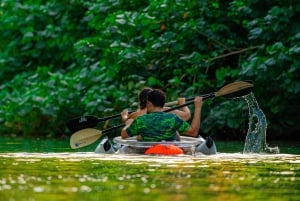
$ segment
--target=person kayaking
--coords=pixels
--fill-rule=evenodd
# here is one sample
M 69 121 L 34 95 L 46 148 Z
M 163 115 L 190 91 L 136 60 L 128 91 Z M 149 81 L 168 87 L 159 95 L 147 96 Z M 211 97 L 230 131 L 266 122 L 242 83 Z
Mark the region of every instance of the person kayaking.
M 198 136 L 198 134 L 200 127 L 202 101 L 202 97 L 196 97 L 194 102 L 195 106 L 194 116 L 191 124 L 187 123 L 187 122 L 180 118 L 175 114 L 163 112 L 166 98 L 165 94 L 162 90 L 155 89 L 147 92 L 147 97 L 146 106 L 147 114 L 138 116 L 135 119 L 131 118 L 127 118 L 126 122 L 126 126 L 122 130 L 121 135 L 123 139 L 125 139 L 131 136 L 137 136 L 137 139 L 143 141 L 159 142 L 160 141 L 174 141 L 178 140 L 178 133 L 183 134 L 194 137 Z M 205 143 L 201 143 L 195 150 L 206 154 L 215 154 L 216 150 L 215 145 L 211 138 L 208 138 Z M 104 149 L 106 144 L 106 150 L 112 147 L 108 144 L 108 139 L 101 145 Z
M 163 108 L 165 103 L 166 97 L 164 92 L 158 89 L 154 89 L 149 92 L 147 96 L 146 108 L 148 113 L 144 115 L 139 116 L 135 119 L 128 119 L 126 122 L 126 126 L 122 129 L 121 134 L 123 139 L 133 136 L 137 136 L 137 140 L 148 141 L 161 141 L 163 140 L 168 141 L 177 140 L 176 130 L 181 134 L 184 134 L 189 136 L 196 137 L 200 128 L 200 120 L 202 104 L 202 97 L 196 97 L 194 102 L 195 106 L 194 116 L 191 125 L 190 125 L 185 121 L 180 118 L 175 114 L 169 113 L 165 113 Z
M 139 105 L 138 109 L 134 112 L 129 114 L 128 111 L 128 109 L 124 109 L 121 113 L 122 122 L 126 124 L 126 121 L 131 121 L 138 117 L 139 116 L 145 114 L 147 114 L 147 99 L 148 93 L 152 91 L 152 89 L 148 87 L 144 87 L 140 92 L 138 96 L 139 104 Z M 191 118 L 191 114 L 189 109 L 187 106 L 183 107 L 182 106 L 181 110 L 173 110 L 169 112 L 177 115 L 182 119 L 185 121 L 187 121 Z M 178 105 L 181 105 L 185 103 L 185 98 L 178 98 Z M 180 140 L 180 135 L 177 131 L 177 140 Z M 168 107 L 163 106 L 164 110 L 166 110 L 170 108 Z
M 148 93 L 153 90 L 149 87 L 145 87 L 139 92 L 138 96 L 138 100 L 139 104 L 137 110 L 129 114 L 128 109 L 124 109 L 121 113 L 122 122 L 126 124 L 127 120 L 129 122 L 140 116 L 144 114 L 147 114 L 147 97 Z M 98 145 L 95 150 L 96 153 L 113 153 L 119 150 L 117 149 L 119 148 L 114 147 L 110 142 L 108 137 L 104 137 Z M 170 112 L 173 113 L 177 115 L 182 119 L 185 121 L 187 121 L 191 118 L 191 114 L 189 109 L 186 105 L 185 107 L 181 108 L 181 110 L 174 110 Z M 185 98 L 178 98 L 177 105 L 181 105 L 185 103 Z M 180 135 L 181 134 L 177 133 L 177 140 L 180 140 Z M 164 110 L 169 109 L 168 107 L 164 107 Z
M 130 119 L 134 119 L 139 116 L 147 113 L 147 106 L 146 108 L 147 100 L 147 95 L 152 89 L 148 87 L 144 87 L 140 92 L 138 96 L 139 104 L 139 105 L 138 109 L 134 112 L 129 114 L 128 111 L 128 109 L 124 109 L 121 113 L 122 121 L 123 123 L 127 123 L 125 122 Z M 173 110 L 169 112 L 177 115 L 182 119 L 185 121 L 187 121 L 191 118 L 191 114 L 189 108 L 186 106 L 179 110 Z M 185 98 L 178 98 L 177 104 L 180 105 L 184 104 L 185 102 Z M 164 105 L 164 110 L 169 109 L 169 107 L 165 107 Z

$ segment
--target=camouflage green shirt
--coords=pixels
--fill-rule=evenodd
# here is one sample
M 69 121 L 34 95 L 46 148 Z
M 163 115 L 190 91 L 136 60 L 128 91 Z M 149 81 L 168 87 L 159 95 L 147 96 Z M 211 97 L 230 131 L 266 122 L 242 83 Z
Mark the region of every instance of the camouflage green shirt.
M 142 141 L 163 141 L 161 140 L 170 141 L 177 139 L 176 134 L 177 130 L 181 135 L 188 130 L 190 126 L 189 124 L 181 119 L 176 115 L 171 113 L 159 112 L 151 113 L 137 117 L 132 123 L 126 130 L 129 136 L 141 135 Z

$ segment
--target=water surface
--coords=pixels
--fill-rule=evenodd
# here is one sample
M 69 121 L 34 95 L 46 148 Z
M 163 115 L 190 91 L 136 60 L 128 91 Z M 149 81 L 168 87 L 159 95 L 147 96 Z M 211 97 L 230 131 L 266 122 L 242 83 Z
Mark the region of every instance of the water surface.
M 70 150 L 67 140 L 13 140 L 5 138 L 0 140 L 0 201 L 41 201 L 46 200 L 67 201 L 90 201 L 94 200 L 135 201 L 167 201 L 172 200 L 176 201 L 197 200 L 278 200 L 300 200 L 300 164 L 299 145 L 279 142 L 275 145 L 280 147 L 281 154 L 243 154 L 243 142 L 216 142 L 220 153 L 208 156 L 203 155 L 163 156 L 125 155 L 96 154 L 91 151 L 97 144 L 78 150 Z

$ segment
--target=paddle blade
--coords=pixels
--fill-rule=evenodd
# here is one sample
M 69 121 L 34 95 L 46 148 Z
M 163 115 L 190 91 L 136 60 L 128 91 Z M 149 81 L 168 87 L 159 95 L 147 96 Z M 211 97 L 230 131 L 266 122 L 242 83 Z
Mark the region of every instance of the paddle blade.
M 91 128 L 87 128 L 76 132 L 71 136 L 70 141 L 70 145 L 72 149 L 76 149 L 79 148 L 84 147 L 93 143 L 97 140 L 102 136 L 102 132 L 96 129 Z
M 88 116 L 83 116 L 69 120 L 66 124 L 68 128 L 72 133 L 85 128 L 91 128 L 97 126 L 98 122 L 99 124 L 99 120 L 96 116 L 86 115 Z
M 224 96 L 228 98 L 231 98 L 243 96 L 248 94 L 252 91 L 253 85 L 252 83 L 244 81 L 238 81 L 226 85 L 220 89 L 220 90 L 215 93 L 215 96 Z

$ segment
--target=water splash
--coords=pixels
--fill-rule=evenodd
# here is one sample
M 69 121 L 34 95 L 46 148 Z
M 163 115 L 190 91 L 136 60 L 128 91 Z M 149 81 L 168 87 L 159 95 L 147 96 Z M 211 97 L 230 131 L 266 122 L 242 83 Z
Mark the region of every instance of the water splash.
M 279 148 L 277 147 L 269 147 L 266 143 L 266 139 L 267 121 L 265 116 L 263 112 L 260 108 L 257 102 L 253 93 L 254 92 L 252 92 L 242 98 L 247 102 L 249 110 L 249 127 L 248 129 L 244 147 L 243 153 L 279 153 Z

